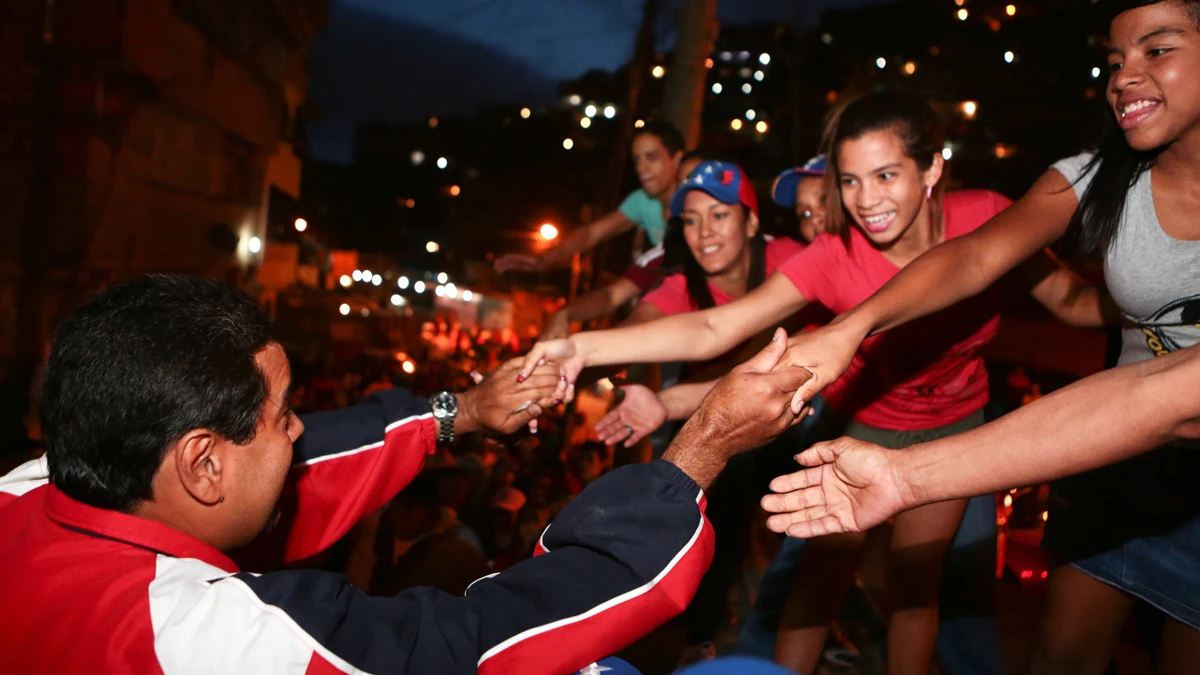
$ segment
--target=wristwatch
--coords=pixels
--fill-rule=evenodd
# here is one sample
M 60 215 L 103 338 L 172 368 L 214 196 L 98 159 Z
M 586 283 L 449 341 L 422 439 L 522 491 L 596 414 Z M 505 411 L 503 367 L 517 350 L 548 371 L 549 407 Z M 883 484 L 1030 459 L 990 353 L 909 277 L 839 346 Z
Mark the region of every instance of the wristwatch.
M 438 440 L 439 445 L 448 445 L 454 442 L 455 420 L 459 410 L 457 396 L 447 391 L 443 391 L 434 394 L 430 398 L 433 416 L 440 421 L 440 432 Z

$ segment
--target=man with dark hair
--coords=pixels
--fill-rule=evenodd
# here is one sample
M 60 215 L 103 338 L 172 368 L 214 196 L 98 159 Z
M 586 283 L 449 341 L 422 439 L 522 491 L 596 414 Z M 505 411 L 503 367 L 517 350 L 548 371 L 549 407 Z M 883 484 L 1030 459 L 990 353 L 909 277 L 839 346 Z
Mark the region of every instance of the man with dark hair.
M 712 554 L 712 534 L 703 515 L 703 493 L 731 455 L 754 447 L 793 423 L 789 398 L 808 376 L 803 369 L 770 373 L 787 345 L 782 334 L 751 364 L 717 387 L 661 462 L 614 471 L 583 492 L 542 535 L 535 558 L 473 583 L 463 598 L 417 587 L 392 598 L 365 596 L 339 574 L 306 569 L 249 574 L 233 559 L 276 565 L 304 559 L 332 545 L 363 516 L 390 501 L 413 477 L 438 443 L 477 429 L 512 432 L 540 413 L 558 380 L 549 367 L 517 382 L 517 362 L 509 363 L 465 394 L 438 393 L 426 402 L 402 390 L 382 391 L 360 406 L 298 418 L 286 406 L 290 367 L 265 315 L 247 298 L 220 283 L 158 274 L 117 286 L 89 300 L 58 327 L 46 376 L 44 407 L 45 456 L 0 478 L 0 646 L 5 672 L 237 673 L 561 673 L 575 671 L 642 636 L 686 606 Z
M 635 131 L 632 143 L 632 151 L 635 168 L 641 187 L 628 195 L 616 210 L 566 236 L 560 244 L 540 255 L 510 254 L 501 257 L 495 263 L 496 271 L 502 273 L 513 270 L 533 271 L 551 269 L 569 264 L 575 254 L 592 248 L 601 242 L 623 233 L 636 226 L 643 230 L 651 244 L 656 246 L 662 242 L 666 229 L 665 213 L 677 185 L 677 173 L 685 151 L 683 135 L 671 123 L 661 120 L 650 120 Z

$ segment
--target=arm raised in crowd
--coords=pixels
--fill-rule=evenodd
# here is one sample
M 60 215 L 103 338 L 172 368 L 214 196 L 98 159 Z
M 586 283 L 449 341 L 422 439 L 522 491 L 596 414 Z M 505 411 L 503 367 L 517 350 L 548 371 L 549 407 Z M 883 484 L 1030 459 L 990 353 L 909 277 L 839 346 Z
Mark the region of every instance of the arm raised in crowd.
M 628 363 L 654 363 L 674 361 L 699 361 L 714 358 L 762 330 L 776 325 L 805 306 L 807 301 L 786 277 L 776 272 L 761 285 L 734 302 L 701 311 L 672 315 L 637 325 L 608 330 L 579 333 L 566 340 L 539 342 L 524 359 L 520 373 L 529 373 L 540 363 L 557 363 L 568 400 L 573 393 L 573 382 L 584 367 Z
M 793 406 L 797 409 L 844 373 L 861 343 L 866 337 L 942 309 L 985 290 L 1008 272 L 1063 235 L 1078 204 L 1075 194 L 1066 178 L 1056 170 L 1050 170 L 1041 177 L 1022 198 L 973 232 L 939 244 L 906 266 L 883 287 L 860 305 L 841 315 L 825 327 L 794 337 L 783 365 L 804 366 L 813 371 L 815 377 L 798 392 Z
M 866 530 L 898 512 L 925 504 L 1043 482 L 1120 461 L 1172 441 L 1200 439 L 1200 397 L 1194 384 L 1200 379 L 1200 347 L 1194 346 L 1162 357 L 1105 371 L 1066 387 L 972 431 L 898 451 L 847 438 L 817 444 L 797 457 L 808 469 L 774 479 L 770 488 L 777 493 L 763 498 L 770 528 L 797 537 Z
M 566 266 L 575 254 L 590 249 L 600 242 L 622 233 L 634 226 L 634 221 L 619 211 L 614 211 L 583 227 L 575 229 L 563 239 L 561 243 L 541 255 L 509 254 L 501 257 L 494 264 L 495 269 L 499 274 L 515 270 L 528 271 L 537 271 Z

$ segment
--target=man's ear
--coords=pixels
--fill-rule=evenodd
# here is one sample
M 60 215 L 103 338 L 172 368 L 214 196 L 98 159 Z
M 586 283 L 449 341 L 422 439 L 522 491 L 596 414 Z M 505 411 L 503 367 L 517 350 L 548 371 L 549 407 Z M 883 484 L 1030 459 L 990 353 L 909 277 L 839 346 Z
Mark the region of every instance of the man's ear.
M 223 486 L 224 468 L 218 448 L 224 441 L 220 436 L 206 429 L 198 429 L 187 433 L 175 444 L 174 451 L 175 460 L 174 465 L 179 481 L 187 492 L 196 500 L 207 505 L 214 505 L 223 499 Z

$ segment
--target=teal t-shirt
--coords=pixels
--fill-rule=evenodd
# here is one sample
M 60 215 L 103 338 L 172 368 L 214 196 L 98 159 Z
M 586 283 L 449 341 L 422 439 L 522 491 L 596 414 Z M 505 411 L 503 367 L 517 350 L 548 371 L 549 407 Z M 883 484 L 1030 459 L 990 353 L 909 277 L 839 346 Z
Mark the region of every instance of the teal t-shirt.
M 666 225 L 661 202 L 651 196 L 643 189 L 639 188 L 628 195 L 618 208 L 619 211 L 631 220 L 644 231 L 652 244 L 657 245 L 663 241 L 665 235 Z

